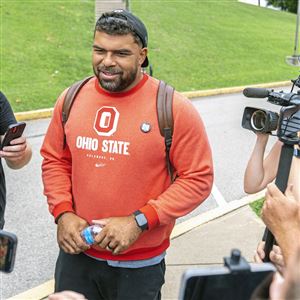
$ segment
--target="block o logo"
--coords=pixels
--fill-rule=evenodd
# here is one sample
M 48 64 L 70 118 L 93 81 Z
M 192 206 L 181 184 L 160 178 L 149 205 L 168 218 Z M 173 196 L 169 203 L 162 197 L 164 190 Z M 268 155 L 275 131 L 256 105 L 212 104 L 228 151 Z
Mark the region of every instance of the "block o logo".
M 101 136 L 110 136 L 114 133 L 116 132 L 118 123 L 119 115 L 119 113 L 115 107 L 102 106 L 97 112 L 94 124 L 94 128 L 98 135 Z

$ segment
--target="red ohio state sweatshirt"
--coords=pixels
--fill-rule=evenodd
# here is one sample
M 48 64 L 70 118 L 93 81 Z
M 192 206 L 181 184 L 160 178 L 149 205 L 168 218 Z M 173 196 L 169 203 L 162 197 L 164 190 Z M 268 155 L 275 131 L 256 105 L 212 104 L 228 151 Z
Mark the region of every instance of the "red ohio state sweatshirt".
M 157 118 L 156 97 L 159 81 L 144 74 L 141 81 L 129 91 L 118 93 L 109 93 L 100 88 L 96 77 L 92 78 L 80 91 L 74 102 L 65 129 L 67 147 L 63 149 L 64 134 L 61 120 L 63 99 L 66 93 L 65 90 L 59 98 L 54 109 L 53 115 L 41 149 L 43 158 L 42 169 L 44 192 L 47 197 L 50 211 L 55 218 L 64 212 L 70 211 L 90 222 L 95 219 L 130 215 L 138 208 L 144 213 L 150 226 L 131 247 L 118 256 L 114 255 L 110 252 L 95 246 L 86 252 L 90 255 L 100 258 L 114 260 L 137 260 L 150 258 L 160 254 L 168 248 L 170 235 L 177 218 L 187 214 L 195 208 L 209 196 L 213 181 L 213 169 L 211 152 L 204 126 L 198 113 L 189 100 L 175 91 L 173 103 L 174 130 L 170 158 L 178 176 L 172 185 L 166 167 L 164 138 L 160 134 Z

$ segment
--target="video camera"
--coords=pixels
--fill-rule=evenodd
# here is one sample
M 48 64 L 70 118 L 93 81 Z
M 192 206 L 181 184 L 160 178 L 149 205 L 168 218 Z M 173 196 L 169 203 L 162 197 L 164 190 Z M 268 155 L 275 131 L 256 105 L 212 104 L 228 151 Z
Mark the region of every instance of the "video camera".
M 278 130 L 276 134 L 283 143 L 291 145 L 298 144 L 300 140 L 297 136 L 297 132 L 300 131 L 300 89 L 297 93 L 293 93 L 294 86 L 300 87 L 300 75 L 296 80 L 292 80 L 293 86 L 290 93 L 286 93 L 282 91 L 278 92 L 272 90 L 261 88 L 248 88 L 244 89 L 243 93 L 246 97 L 253 98 L 268 98 L 267 101 L 273 104 L 282 106 L 279 114 L 275 112 L 259 108 L 249 107 L 245 108 L 242 121 L 242 127 L 255 132 L 262 133 L 272 134 L 272 131 Z
M 276 185 L 283 194 L 287 186 L 294 149 L 294 145 L 299 144 L 300 146 L 300 138 L 297 133 L 300 132 L 300 89 L 297 93 L 293 93 L 294 86 L 300 87 L 300 76 L 295 80 L 291 80 L 293 84 L 291 91 L 292 92 L 286 93 L 282 91 L 278 92 L 271 90 L 259 88 L 246 88 L 243 92 L 246 97 L 255 98 L 267 98 L 270 103 L 282 106 L 279 114 L 274 112 L 258 108 L 248 107 L 245 108 L 242 121 L 242 127 L 249 130 L 262 133 L 272 134 L 272 131 L 277 130 L 276 135 L 283 144 L 281 150 L 278 168 L 275 181 Z M 265 253 L 265 262 L 270 260 L 269 255 L 273 246 L 276 242 L 272 233 L 266 228 L 263 238 L 265 245 L 264 249 Z

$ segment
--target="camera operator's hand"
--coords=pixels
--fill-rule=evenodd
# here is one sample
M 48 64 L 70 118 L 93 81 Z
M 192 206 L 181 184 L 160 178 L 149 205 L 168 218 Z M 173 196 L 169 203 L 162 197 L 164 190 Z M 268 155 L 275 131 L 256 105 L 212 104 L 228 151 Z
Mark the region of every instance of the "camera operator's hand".
M 273 234 L 278 243 L 282 250 L 284 256 L 286 260 L 294 250 L 298 242 L 300 245 L 300 241 L 296 237 L 300 237 L 300 202 L 295 199 L 293 195 L 293 189 L 292 185 L 289 185 L 286 191 L 285 195 L 280 191 L 274 183 L 268 185 L 266 196 L 262 211 L 262 218 L 264 222 L 269 229 Z
M 58 219 L 57 226 L 57 237 L 58 243 L 61 249 L 65 252 L 71 254 L 77 254 L 83 252 L 91 247 L 84 242 L 80 234 L 83 229 L 89 226 L 86 220 L 83 219 L 71 212 L 66 212 Z
M 264 251 L 265 243 L 264 241 L 260 241 L 258 245 L 256 251 L 255 249 L 254 260 L 257 263 L 263 263 L 263 259 L 265 258 L 265 253 Z
M 282 274 L 285 267 L 285 261 L 280 247 L 276 245 L 273 245 L 272 249 L 269 256 L 270 257 L 270 261 L 274 264 L 278 271 Z
M 269 256 L 270 260 L 275 266 L 280 273 L 282 273 L 285 266 L 285 263 L 283 255 L 281 250 L 279 246 L 275 245 L 273 245 L 272 251 L 271 251 Z M 254 256 L 254 261 L 258 263 L 263 263 L 263 259 L 265 258 L 265 253 L 264 251 L 265 243 L 266 242 L 262 241 L 259 243 Z

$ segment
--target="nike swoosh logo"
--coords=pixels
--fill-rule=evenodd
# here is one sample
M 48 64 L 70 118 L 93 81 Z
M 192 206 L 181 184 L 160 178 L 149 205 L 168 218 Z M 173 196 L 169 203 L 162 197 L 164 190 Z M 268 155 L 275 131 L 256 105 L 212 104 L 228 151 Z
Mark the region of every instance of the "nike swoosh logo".
M 97 168 L 103 167 L 107 164 L 101 163 L 96 163 L 95 166 Z

